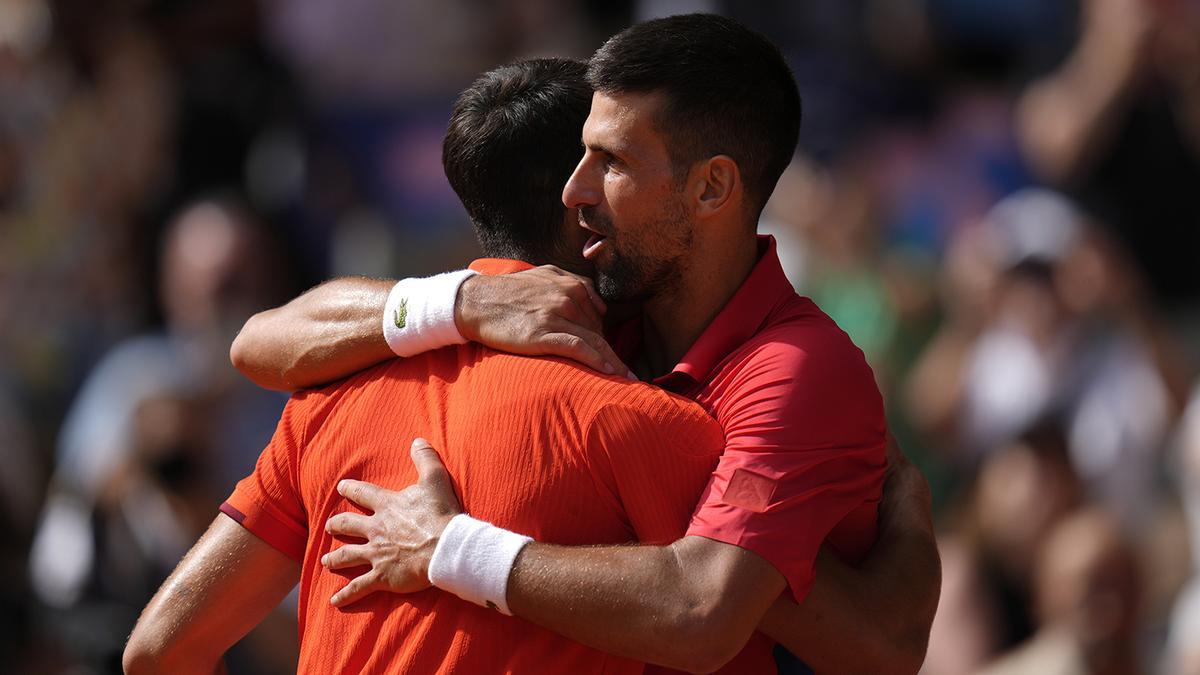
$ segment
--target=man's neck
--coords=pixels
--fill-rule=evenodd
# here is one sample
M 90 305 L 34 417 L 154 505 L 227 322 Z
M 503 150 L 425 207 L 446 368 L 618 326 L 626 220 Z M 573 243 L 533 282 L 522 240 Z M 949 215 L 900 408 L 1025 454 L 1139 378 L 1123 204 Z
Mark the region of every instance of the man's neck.
M 757 263 L 757 238 L 752 236 L 740 238 L 737 242 L 713 247 L 709 254 L 695 256 L 693 267 L 673 292 L 663 294 L 648 301 L 644 309 L 643 338 L 640 358 L 634 369 L 640 378 L 647 379 L 665 374 L 676 365 L 741 286 Z

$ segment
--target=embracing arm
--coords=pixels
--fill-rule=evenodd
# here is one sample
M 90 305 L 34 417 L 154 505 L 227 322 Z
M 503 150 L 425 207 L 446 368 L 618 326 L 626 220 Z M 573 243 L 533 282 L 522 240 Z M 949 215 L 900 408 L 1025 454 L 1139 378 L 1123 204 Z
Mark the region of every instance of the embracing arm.
M 802 606 L 785 599 L 776 600 L 786 584 L 781 574 L 761 557 L 742 548 L 692 535 L 667 546 L 561 547 L 533 542 L 520 551 L 507 582 L 507 604 L 514 614 L 597 649 L 685 670 L 709 671 L 720 667 L 740 650 L 756 627 L 779 641 L 820 671 L 829 668 L 859 672 L 914 672 L 920 664 L 937 595 L 939 574 L 936 548 L 931 553 L 927 487 L 917 471 L 909 467 L 890 477 L 879 543 L 862 570 L 851 570 L 829 559 L 819 560 L 817 580 Z M 351 581 L 331 601 L 341 607 L 379 589 L 407 592 L 428 586 L 429 560 L 448 521 L 461 510 L 445 470 L 432 449 L 419 440 L 412 450 L 421 480 L 397 493 L 357 481 L 342 481 L 337 488 L 342 495 L 374 512 L 369 516 L 345 513 L 332 516 L 326 527 L 332 533 L 366 538 L 366 544 L 345 546 L 326 555 L 323 563 L 334 570 L 366 564 L 372 569 Z M 854 636 L 855 652 L 847 655 L 848 636 Z
M 230 356 L 233 365 L 248 378 L 264 388 L 289 391 L 325 383 L 374 365 L 394 356 L 384 338 L 381 325 L 386 299 L 396 281 L 354 277 L 346 277 L 329 281 L 314 288 L 280 307 L 260 312 L 249 319 L 232 344 Z
M 284 305 L 252 315 L 232 344 L 230 355 L 233 365 L 252 381 L 264 388 L 289 391 L 325 384 L 395 357 L 382 331 L 385 306 L 396 281 L 347 276 L 321 284 Z M 602 372 L 627 372 L 602 335 L 601 317 L 607 309 L 589 280 L 549 265 L 511 274 L 470 276 L 457 287 L 437 286 L 424 304 L 444 309 L 439 320 L 453 322 L 450 332 L 501 351 L 530 355 L 554 355 L 570 358 Z
M 916 673 L 922 665 L 940 590 L 940 564 L 930 516 L 929 488 L 922 474 L 902 455 L 893 440 L 889 450 L 889 473 L 881 506 L 879 538 L 860 568 L 849 568 L 824 550 L 817 561 L 816 582 L 800 606 L 785 594 L 783 576 L 761 557 L 738 547 L 695 536 L 686 537 L 666 547 L 573 548 L 531 544 L 524 548 L 510 574 L 507 599 L 512 613 L 602 650 L 688 670 L 714 670 L 738 653 L 756 627 L 803 659 L 816 672 L 877 673 Z
M 758 628 L 802 658 L 815 672 L 894 673 L 917 673 L 924 660 L 932 621 L 938 604 L 941 582 L 940 560 L 932 526 L 929 487 L 921 472 L 902 455 L 893 440 L 889 449 L 889 472 L 880 509 L 879 536 L 867 559 L 857 569 L 844 565 L 823 549 L 816 566 L 816 583 L 800 606 L 785 597 L 778 599 L 765 615 Z M 855 634 L 855 649 L 846 651 L 837 638 Z
M 222 671 L 222 654 L 269 614 L 299 580 L 299 565 L 221 513 L 160 588 L 141 615 L 125 648 L 123 660 L 124 673 L 210 673 Z
M 742 649 L 769 605 L 786 588 L 783 576 L 763 558 L 745 549 L 697 536 L 688 536 L 668 546 L 565 547 L 533 543 L 523 549 L 509 578 L 508 603 L 514 614 L 602 651 L 692 672 L 709 672 L 720 668 Z

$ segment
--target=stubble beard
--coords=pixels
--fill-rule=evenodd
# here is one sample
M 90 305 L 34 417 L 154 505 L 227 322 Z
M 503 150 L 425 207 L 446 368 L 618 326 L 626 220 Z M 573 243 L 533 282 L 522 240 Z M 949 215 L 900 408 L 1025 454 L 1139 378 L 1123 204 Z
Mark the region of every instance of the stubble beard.
M 580 219 L 609 237 L 609 250 L 596 264 L 596 289 L 605 302 L 632 303 L 643 303 L 671 293 L 681 284 L 685 268 L 685 255 L 693 243 L 694 231 L 684 218 L 680 208 L 669 208 L 660 219 L 635 226 L 645 232 L 657 232 L 663 249 L 667 252 L 667 257 L 657 259 L 651 251 L 623 249 L 608 217 L 587 209 L 580 208 Z

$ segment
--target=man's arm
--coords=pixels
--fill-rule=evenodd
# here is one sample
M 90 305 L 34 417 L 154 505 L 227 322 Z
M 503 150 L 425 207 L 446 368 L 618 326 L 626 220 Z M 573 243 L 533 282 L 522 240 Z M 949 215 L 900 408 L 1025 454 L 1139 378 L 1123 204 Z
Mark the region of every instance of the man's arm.
M 508 602 L 514 614 L 602 651 L 692 672 L 709 672 L 719 669 L 744 647 L 764 613 L 785 588 L 785 579 L 768 561 L 743 548 L 691 535 L 667 546 L 564 547 L 533 543 L 523 548 L 509 577 Z
M 374 365 L 395 356 L 385 341 L 381 327 L 385 303 L 395 281 L 357 277 L 346 277 L 332 280 L 313 288 L 283 306 L 261 312 L 250 317 L 232 344 L 230 355 L 233 365 L 253 382 L 267 389 L 291 391 L 329 382 Z
M 783 578 L 767 561 L 744 549 L 699 537 L 687 537 L 668 546 L 629 546 L 564 547 L 533 542 L 522 549 L 507 583 L 507 601 L 514 614 L 594 648 L 622 656 L 694 672 L 713 671 L 738 653 L 751 635 L 758 620 L 786 585 Z M 375 591 L 413 592 L 429 587 L 429 567 L 437 542 L 450 520 L 462 511 L 448 475 L 435 450 L 420 439 L 413 444 L 412 457 L 420 478 L 417 483 L 398 493 L 359 481 L 341 480 L 336 488 L 341 495 L 373 512 L 370 516 L 347 512 L 331 516 L 325 527 L 330 534 L 367 539 L 366 543 L 345 545 L 323 556 L 322 563 L 332 570 L 368 565 L 371 569 L 352 580 L 330 600 L 342 608 Z
M 913 567 L 929 564 L 931 538 L 909 529 L 928 520 L 928 498 L 912 497 L 908 473 L 904 483 L 889 481 L 897 508 L 888 509 L 879 549 L 872 557 L 869 588 L 882 595 L 871 599 L 866 588 L 851 588 L 863 580 L 833 561 L 822 561 L 821 567 L 846 572 L 832 588 L 818 571 L 817 583 L 801 607 L 786 599 L 767 609 L 785 587 L 783 576 L 761 557 L 741 548 L 701 537 L 686 537 L 668 546 L 564 547 L 533 543 L 522 549 L 508 578 L 507 603 L 513 613 L 592 647 L 637 659 L 692 671 L 716 670 L 738 652 L 757 626 L 809 662 L 846 668 L 848 635 L 871 647 L 851 656 L 861 659 L 862 672 L 915 672 L 937 598 L 939 573 L 916 572 L 910 580 L 900 576 Z M 343 496 L 372 510 L 374 515 L 338 514 L 329 520 L 328 531 L 367 539 L 367 544 L 346 546 L 328 554 L 322 562 L 335 570 L 365 564 L 372 569 L 352 581 L 331 600 L 341 607 L 377 590 L 414 590 L 428 585 L 428 564 L 440 533 L 460 508 L 447 475 L 432 448 L 414 443 L 413 454 L 421 478 L 418 483 L 397 493 L 356 481 L 343 481 L 337 488 Z M 878 610 L 895 609 L 895 618 L 880 622 Z M 903 606 L 911 597 L 920 600 L 918 609 Z M 931 550 L 936 570 L 936 548 Z
M 892 439 L 889 446 L 889 471 L 880 508 L 880 526 L 877 540 L 868 558 L 856 569 L 843 565 L 824 549 L 817 560 L 816 582 L 801 606 L 784 597 L 776 601 L 763 618 L 759 629 L 804 659 L 815 672 L 892 673 L 917 673 L 924 661 L 930 630 L 940 595 L 941 566 L 932 524 L 929 486 L 921 472 L 906 459 Z M 837 647 L 836 636 L 855 635 L 854 651 Z
M 256 537 L 223 514 L 219 514 L 206 532 L 163 584 L 143 612 L 125 648 L 123 660 L 124 673 L 210 673 L 222 671 L 222 654 L 267 616 L 298 582 L 300 569 L 298 563 Z
M 320 385 L 352 374 L 395 356 L 385 339 L 382 329 L 386 303 L 396 281 L 353 277 L 329 280 L 280 307 L 260 312 L 249 319 L 232 344 L 230 355 L 233 365 L 256 384 L 269 389 L 289 391 Z M 527 355 L 554 355 L 570 358 L 602 372 L 621 373 L 628 371 L 602 336 L 601 317 L 607 309 L 589 280 L 548 265 L 513 274 L 469 277 L 458 287 L 456 295 L 436 302 L 453 303 L 454 326 L 462 337 L 498 350 Z

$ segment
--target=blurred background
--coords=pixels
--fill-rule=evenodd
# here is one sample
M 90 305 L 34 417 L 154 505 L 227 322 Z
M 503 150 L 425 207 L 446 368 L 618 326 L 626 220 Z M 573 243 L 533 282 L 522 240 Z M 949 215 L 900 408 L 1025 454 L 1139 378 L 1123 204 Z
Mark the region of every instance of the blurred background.
M 835 318 L 867 353 L 886 398 L 893 432 L 931 480 L 944 567 L 944 588 L 925 673 L 1200 673 L 1200 167 L 1200 2 L 1193 0 L 832 0 L 733 2 L 673 0 L 127 0 L 0 0 L 0 527 L 0 661 L 8 672 L 117 673 L 120 650 L 138 612 L 268 441 L 285 399 L 240 379 L 228 364 L 228 344 L 246 318 L 332 275 L 419 275 L 460 266 L 476 252 L 469 223 L 441 174 L 440 143 L 451 102 L 477 73 L 519 56 L 587 56 L 609 35 L 639 19 L 693 10 L 725 13 L 769 35 L 787 54 L 805 99 L 801 146 L 760 227 L 776 236 L 791 280 Z M 295 668 L 295 607 L 285 606 L 230 656 L 231 672 L 289 672 Z

